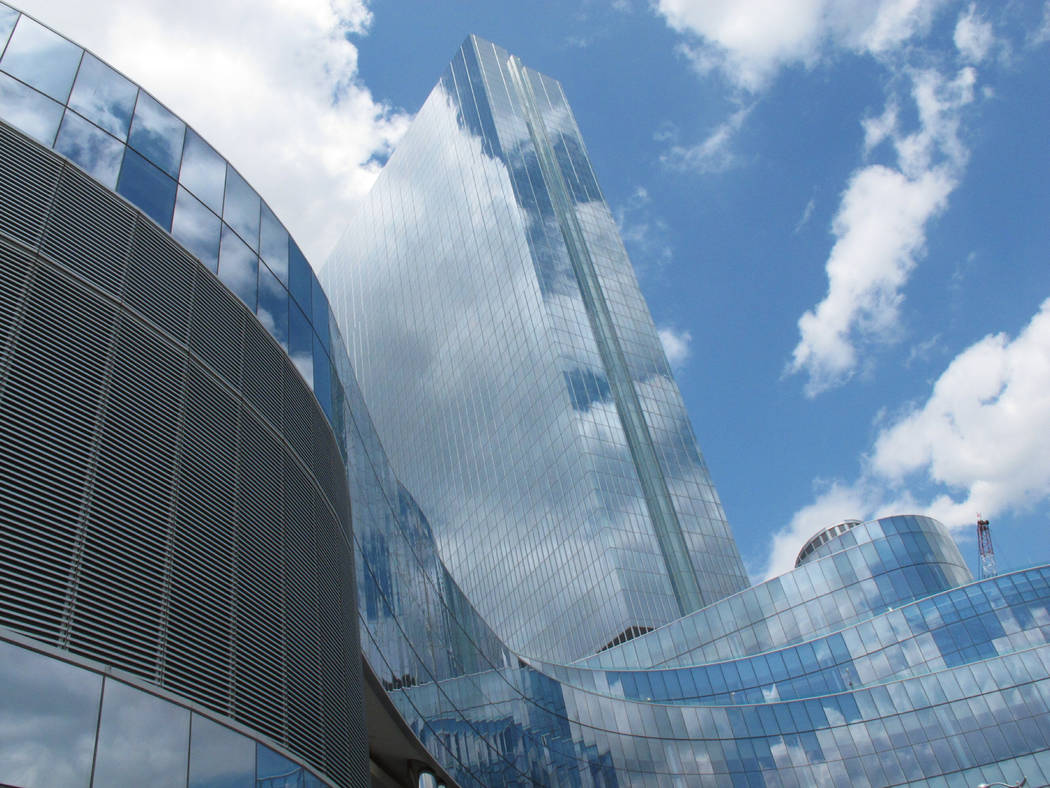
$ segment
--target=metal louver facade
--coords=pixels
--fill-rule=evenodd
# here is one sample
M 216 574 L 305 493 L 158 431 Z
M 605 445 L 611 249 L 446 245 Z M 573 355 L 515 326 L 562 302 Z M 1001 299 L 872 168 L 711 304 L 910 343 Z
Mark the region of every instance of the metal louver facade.
M 340 451 L 320 406 L 288 357 L 247 308 L 205 267 L 139 212 L 54 153 L 0 123 L 0 624 L 74 655 L 115 667 L 255 730 L 340 785 L 364 784 L 368 770 L 348 488 Z

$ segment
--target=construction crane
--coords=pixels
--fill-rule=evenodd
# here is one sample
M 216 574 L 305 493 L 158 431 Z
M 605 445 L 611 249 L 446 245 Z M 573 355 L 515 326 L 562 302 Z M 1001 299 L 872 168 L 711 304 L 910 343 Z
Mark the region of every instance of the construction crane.
M 978 513 L 977 528 L 979 563 L 979 579 L 984 579 L 997 575 L 997 569 L 988 520 L 984 519 Z

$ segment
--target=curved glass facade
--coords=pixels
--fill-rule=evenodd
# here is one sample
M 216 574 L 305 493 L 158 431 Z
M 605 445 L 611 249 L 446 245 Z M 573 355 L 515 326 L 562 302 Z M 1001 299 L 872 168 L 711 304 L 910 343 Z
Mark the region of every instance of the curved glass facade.
M 644 667 L 729 659 L 794 643 L 845 626 L 922 597 L 972 581 L 972 575 L 946 529 L 929 517 L 895 516 L 859 525 L 834 543 L 840 550 L 833 560 L 817 561 L 815 557 L 794 571 L 761 583 L 649 634 L 581 661 L 588 665 Z
M 251 727 L 343 785 L 367 773 L 361 664 L 345 655 L 359 652 L 348 486 L 337 444 L 320 407 L 293 364 L 262 326 L 211 272 L 153 223 L 73 165 L 0 122 L 0 592 L 0 625 L 76 655 L 97 660 Z M 0 782 L 19 785 L 0 772 Z
M 277 788 L 321 788 L 325 783 L 293 758 L 254 739 L 244 727 L 239 728 L 150 685 L 129 677 L 117 678 L 104 667 L 52 650 L 50 654 L 29 643 L 0 633 L 0 684 L 6 691 L 0 710 L 0 779 L 11 786 L 176 786 L 194 788 L 251 788 L 268 785 Z
M 569 664 L 520 657 L 478 610 L 493 603 L 464 591 L 444 565 L 446 544 L 388 458 L 324 296 L 294 243 L 255 192 L 213 149 L 151 97 L 76 45 L 0 5 L 0 349 L 0 398 L 10 414 L 0 424 L 0 530 L 0 782 L 22 786 L 109 784 L 254 785 L 366 784 L 358 756 L 367 743 L 364 731 L 337 728 L 360 655 L 345 633 L 356 629 L 367 667 L 445 781 L 465 785 L 972 785 L 986 781 L 1050 783 L 1050 567 L 1033 568 L 975 582 L 946 530 L 930 518 L 902 516 L 862 523 L 813 550 L 795 571 L 745 590 L 733 579 L 700 609 Z M 471 218 L 496 233 L 491 250 L 542 274 L 529 303 L 553 320 L 571 272 L 580 300 L 597 279 L 610 302 L 625 261 L 601 217 L 600 197 L 560 87 L 471 38 L 418 119 L 435 157 L 452 147 L 459 176 L 473 178 Z M 581 346 L 559 322 L 549 395 L 574 442 L 579 423 L 601 426 L 601 405 L 631 411 L 630 395 L 577 370 L 607 369 L 608 327 L 593 326 Z M 681 495 L 673 463 L 696 470 L 691 431 L 637 395 L 678 518 L 694 504 L 711 522 L 725 524 L 713 490 Z M 627 339 L 638 312 L 609 310 L 624 375 L 673 392 L 669 372 Z M 392 256 L 426 240 L 451 244 L 469 225 L 452 211 L 442 232 L 414 240 L 389 223 L 378 236 Z M 361 332 L 346 337 L 364 364 L 377 364 L 419 346 L 381 346 Z M 540 178 L 553 205 L 523 223 L 510 212 Z M 497 72 L 506 89 L 529 93 L 527 118 L 500 106 Z M 407 192 L 426 169 L 417 161 L 382 176 Z M 511 295 L 499 279 L 481 300 L 494 316 Z M 650 515 L 655 493 L 637 474 L 631 492 Z M 549 588 L 525 584 L 518 589 L 533 606 Z M 586 344 L 591 365 L 563 365 Z M 664 555 L 657 534 L 649 532 L 651 556 Z M 588 254 L 557 246 L 582 239 Z M 697 574 L 718 550 L 695 557 Z M 476 200 L 498 186 L 500 199 Z
M 333 423 L 341 393 L 333 385 L 331 349 L 343 345 L 328 306 L 327 299 L 303 253 L 276 216 L 244 178 L 195 131 L 146 92 L 91 54 L 29 17 L 0 4 L 0 118 L 71 160 L 104 186 L 118 193 L 146 214 L 214 272 L 227 287 L 250 308 L 292 359 Z

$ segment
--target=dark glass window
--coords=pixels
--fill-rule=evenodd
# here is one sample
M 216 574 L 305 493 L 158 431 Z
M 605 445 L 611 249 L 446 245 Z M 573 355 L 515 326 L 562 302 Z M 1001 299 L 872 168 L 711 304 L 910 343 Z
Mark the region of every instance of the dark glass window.
M 314 394 L 328 418 L 329 422 L 333 421 L 331 386 L 331 365 L 327 354 L 315 333 L 314 338 L 313 352 Z
M 254 249 L 258 249 L 260 207 L 260 197 L 232 167 L 227 166 L 223 219 Z
M 53 144 L 63 112 L 62 106 L 39 92 L 25 85 L 5 74 L 0 73 L 0 115 L 4 121 L 49 147 Z
M 256 785 L 264 785 L 268 788 L 300 788 L 305 785 L 312 785 L 316 783 L 312 775 L 301 766 L 260 744 L 257 748 L 257 759 L 256 763 L 257 775 Z
M 289 302 L 289 355 L 307 383 L 312 389 L 314 380 L 313 369 L 313 332 L 307 317 L 293 300 Z
M 252 788 L 257 785 L 255 781 L 256 746 L 254 741 L 202 716 L 192 714 L 189 765 L 189 788 Z
M 331 352 L 329 333 L 329 305 L 320 284 L 315 277 L 311 276 L 312 284 L 312 315 L 315 332 L 320 338 L 326 352 Z
M 102 683 L 99 675 L 74 667 L 66 663 L 5 642 L 0 642 L 0 685 L 3 689 L 0 706 L 0 784 L 21 785 L 85 786 L 89 784 Z
M 174 178 L 178 175 L 183 145 L 185 124 L 146 93 L 140 91 L 131 128 L 129 143 L 146 158 Z
M 55 144 L 55 149 L 72 160 L 92 176 L 110 189 L 115 187 L 120 169 L 124 147 L 120 141 L 73 112 L 67 110 Z
M 0 52 L 2 52 L 13 29 L 18 18 L 19 14 L 15 9 L 0 5 Z
M 257 315 L 260 321 L 279 344 L 287 351 L 289 347 L 288 334 L 289 330 L 288 317 L 288 295 L 287 291 L 265 264 L 259 266 L 259 301 Z
M 106 679 L 92 785 L 98 788 L 121 786 L 181 787 L 186 785 L 190 711 L 112 679 Z
M 195 255 L 215 273 L 218 269 L 221 220 L 184 188 L 179 186 L 171 233 L 188 250 Z
M 0 67 L 5 71 L 62 103 L 67 100 L 81 58 L 82 50 L 74 44 L 23 15 L 18 22 L 7 46 Z
M 176 182 L 133 150 L 126 149 L 120 175 L 117 184 L 117 191 L 153 219 L 166 230 L 170 230 L 176 194 Z
M 220 253 L 218 275 L 221 281 L 254 312 L 256 308 L 257 302 L 258 257 L 228 226 L 223 226 Z
M 287 285 L 288 281 L 288 263 L 289 237 L 287 232 L 267 205 L 263 204 L 261 208 L 260 255 L 279 280 Z
M 180 183 L 188 189 L 200 200 L 217 214 L 221 214 L 223 202 L 226 173 L 226 161 L 198 135 L 191 129 L 187 129 L 183 156 L 179 178 Z
M 89 53 L 85 53 L 69 101 L 69 106 L 94 123 L 122 140 L 126 140 L 134 109 L 138 87 Z
M 293 297 L 307 314 L 311 314 L 312 273 L 308 262 L 296 243 L 292 241 L 289 245 L 289 289 Z

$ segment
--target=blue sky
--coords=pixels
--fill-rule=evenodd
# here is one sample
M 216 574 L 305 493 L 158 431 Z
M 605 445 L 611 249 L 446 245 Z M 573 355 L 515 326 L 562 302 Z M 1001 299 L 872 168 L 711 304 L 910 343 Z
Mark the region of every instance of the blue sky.
M 975 522 L 978 511 L 990 519 L 1000 568 L 1050 559 L 1050 264 L 1050 1 L 952 2 L 945 0 L 636 0 L 509 3 L 328 0 L 141 3 L 83 8 L 66 0 L 30 0 L 22 8 L 84 44 L 138 80 L 215 143 L 263 194 L 318 263 L 337 237 L 340 212 L 351 211 L 462 39 L 472 32 L 493 40 L 564 84 L 606 197 L 618 219 L 656 323 L 664 333 L 696 431 L 749 570 L 755 579 L 787 569 L 805 537 L 840 518 L 929 511 L 954 529 L 964 554 L 976 568 Z

